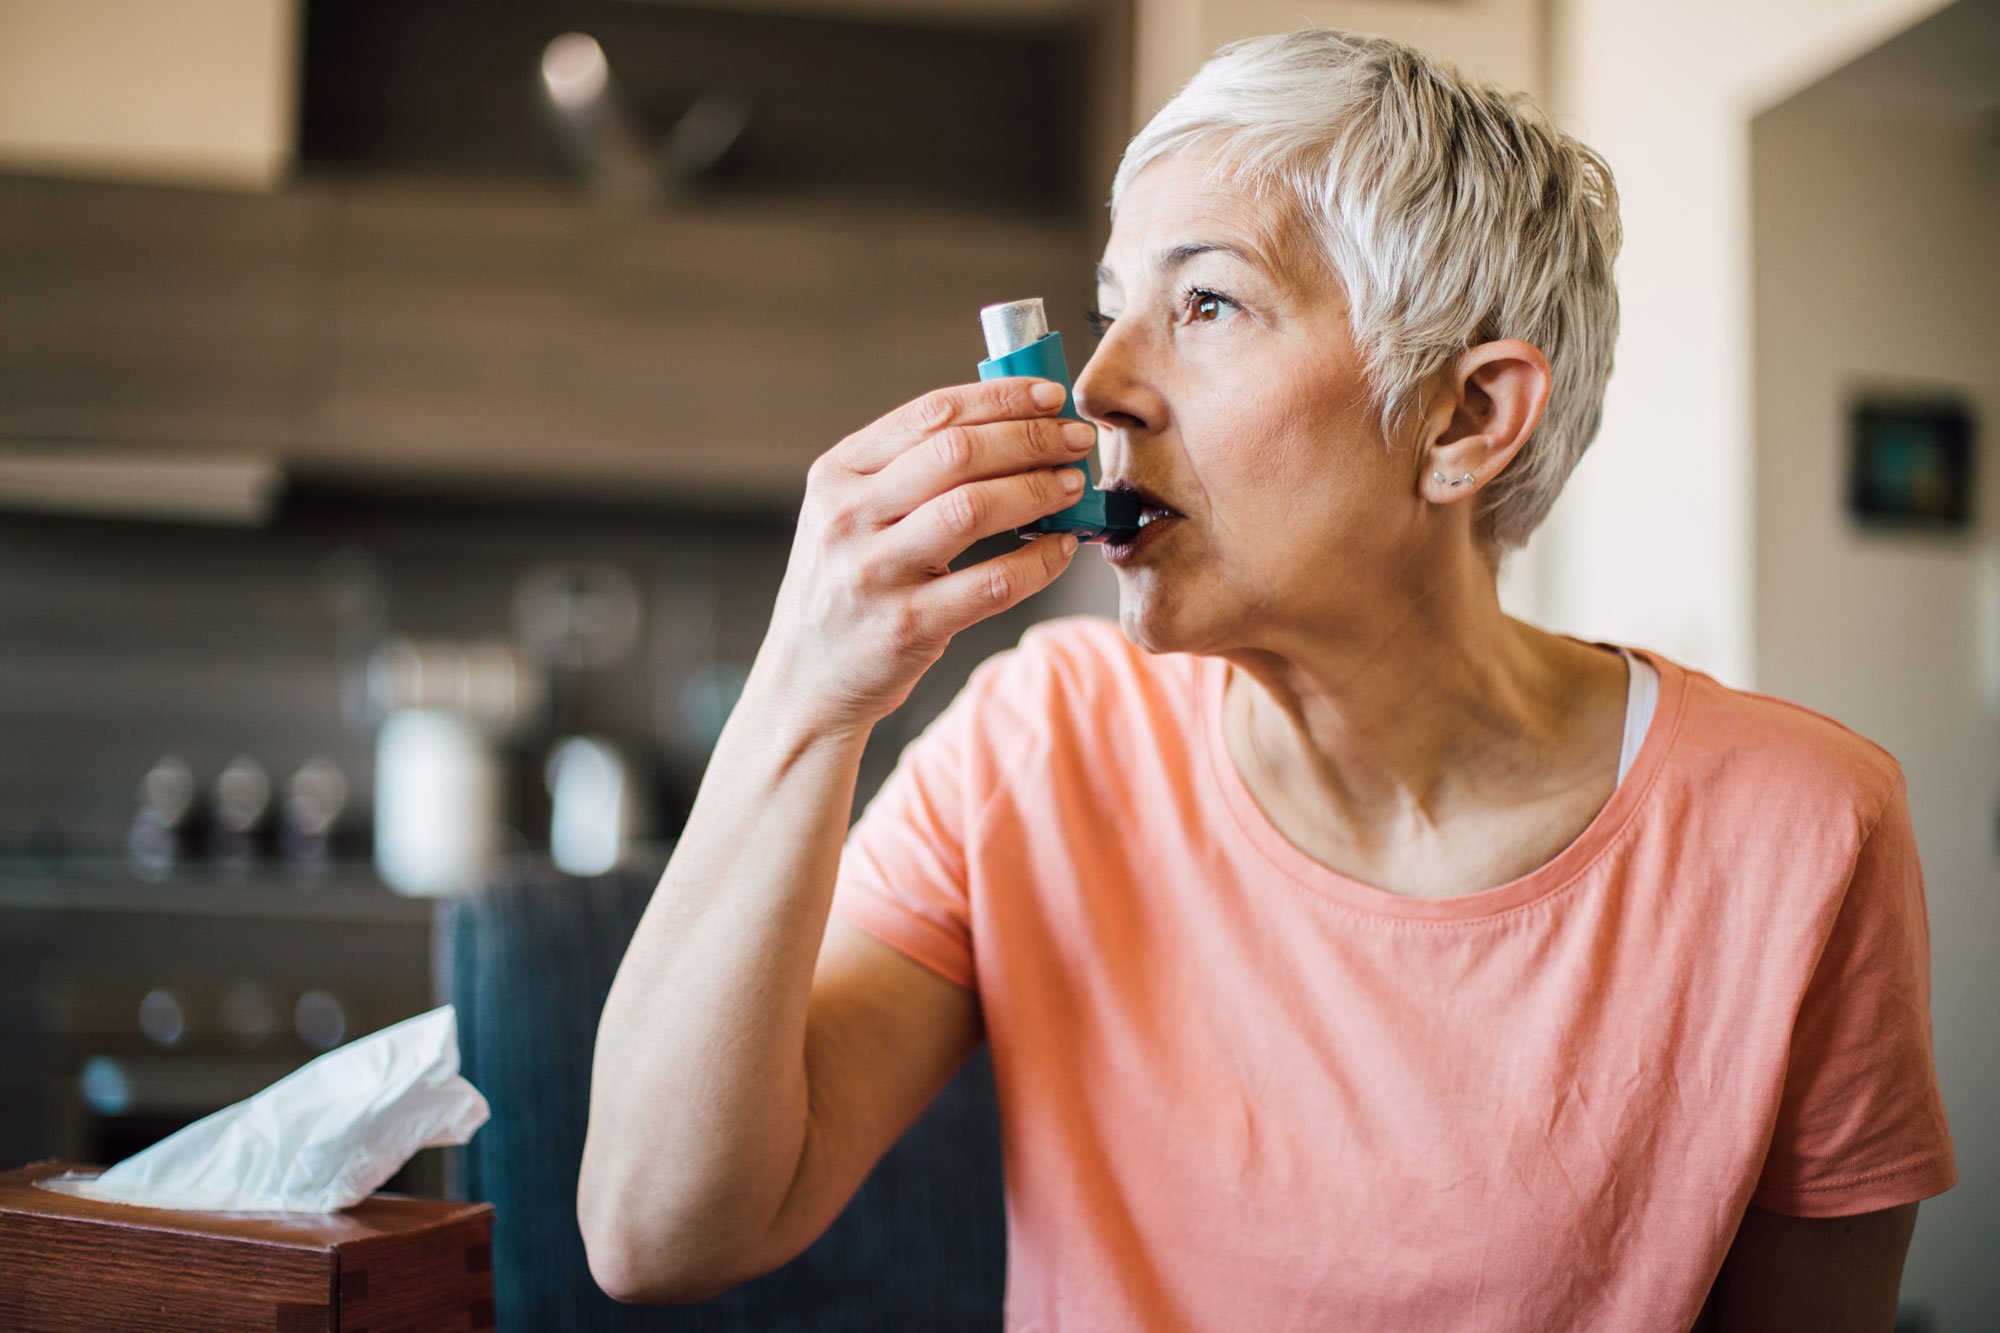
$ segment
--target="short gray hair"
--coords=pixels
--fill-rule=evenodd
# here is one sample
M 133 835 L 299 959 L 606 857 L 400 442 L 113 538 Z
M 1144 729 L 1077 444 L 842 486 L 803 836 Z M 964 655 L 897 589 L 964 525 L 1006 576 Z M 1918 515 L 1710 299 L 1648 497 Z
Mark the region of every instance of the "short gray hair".
M 1476 527 L 1491 559 L 1523 544 L 1543 519 L 1597 431 L 1618 323 L 1618 300 L 1611 270 L 1622 241 L 1616 192 L 1608 166 L 1596 152 L 1556 128 L 1527 96 L 1472 82 L 1444 63 L 1395 40 L 1333 30 L 1309 30 L 1236 42 L 1221 49 L 1130 141 L 1113 182 L 1112 211 L 1137 174 L 1162 157 L 1193 150 L 1213 152 L 1212 169 L 1296 210 L 1346 292 L 1352 326 L 1391 447 L 1420 407 L 1421 384 L 1472 344 L 1504 337 L 1535 344 L 1551 362 L 1551 399 L 1536 434 L 1480 496 Z

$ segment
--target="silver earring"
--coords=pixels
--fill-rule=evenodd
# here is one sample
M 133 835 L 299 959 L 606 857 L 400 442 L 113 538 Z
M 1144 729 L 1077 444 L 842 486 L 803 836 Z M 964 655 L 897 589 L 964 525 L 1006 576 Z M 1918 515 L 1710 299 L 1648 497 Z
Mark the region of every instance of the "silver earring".
M 1449 483 L 1451 487 L 1455 488 L 1464 484 L 1471 483 L 1474 479 L 1472 474 L 1467 473 L 1459 479 Z

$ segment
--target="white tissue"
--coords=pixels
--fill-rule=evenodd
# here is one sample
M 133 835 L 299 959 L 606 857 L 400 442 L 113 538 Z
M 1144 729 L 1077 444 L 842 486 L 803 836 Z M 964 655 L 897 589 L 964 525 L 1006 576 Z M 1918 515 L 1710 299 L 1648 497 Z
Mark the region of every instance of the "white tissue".
M 48 1187 L 87 1197 L 154 1207 L 226 1211 L 332 1212 L 351 1206 L 379 1188 L 422 1147 L 465 1143 L 491 1114 L 483 1096 L 460 1074 L 454 1009 L 448 1005 L 375 1032 L 321 1056 L 252 1097 L 210 1115 L 94 1177 L 66 1176 L 43 1182 Z

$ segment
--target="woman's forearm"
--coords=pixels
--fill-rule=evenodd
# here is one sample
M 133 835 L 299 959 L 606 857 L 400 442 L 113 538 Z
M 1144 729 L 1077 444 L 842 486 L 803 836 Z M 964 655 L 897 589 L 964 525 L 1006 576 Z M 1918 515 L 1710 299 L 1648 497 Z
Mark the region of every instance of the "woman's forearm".
M 804 1055 L 810 985 L 827 920 L 866 730 L 816 728 L 791 713 L 754 672 L 719 741 L 682 836 L 614 981 L 597 1038 L 579 1211 L 593 1270 L 606 1289 L 625 1299 L 674 1299 L 739 1278 L 787 1198 L 803 1150 L 808 1102 Z
M 1073 535 L 1028 543 L 959 571 L 949 565 L 976 540 L 1041 519 L 1076 501 L 1092 430 L 1056 419 L 1067 392 L 1054 382 L 1012 377 L 932 392 L 849 436 L 813 464 L 785 579 L 756 666 L 719 742 L 678 847 L 613 983 L 599 1031 L 578 1208 L 594 1276 L 612 1294 L 633 1299 L 692 1298 L 756 1272 L 805 1159 L 809 1123 L 806 1020 L 863 746 L 876 721 L 896 710 L 956 633 L 1045 589 L 1077 549 Z

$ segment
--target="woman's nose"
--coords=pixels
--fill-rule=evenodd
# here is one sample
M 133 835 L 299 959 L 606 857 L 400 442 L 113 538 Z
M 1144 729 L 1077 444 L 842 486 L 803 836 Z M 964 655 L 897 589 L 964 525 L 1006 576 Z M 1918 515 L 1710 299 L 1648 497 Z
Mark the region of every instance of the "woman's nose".
M 1164 417 L 1163 403 L 1152 386 L 1142 347 L 1113 323 L 1073 383 L 1074 402 L 1082 417 L 1107 430 L 1142 431 L 1158 429 Z

